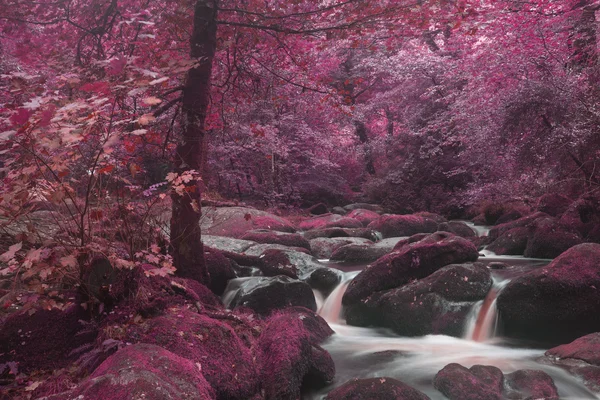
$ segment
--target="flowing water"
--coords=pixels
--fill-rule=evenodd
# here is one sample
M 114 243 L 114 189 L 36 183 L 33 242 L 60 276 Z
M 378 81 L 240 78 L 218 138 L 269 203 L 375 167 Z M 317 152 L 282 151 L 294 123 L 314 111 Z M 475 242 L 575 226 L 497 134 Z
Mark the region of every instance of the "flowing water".
M 332 385 L 320 391 L 306 394 L 304 398 L 314 400 L 323 399 L 329 391 L 353 378 L 389 377 L 398 379 L 424 392 L 432 399 L 447 399 L 433 387 L 432 382 L 437 372 L 449 363 L 458 363 L 468 368 L 476 364 L 497 366 L 506 374 L 519 369 L 532 369 L 543 370 L 553 378 L 562 399 L 578 400 L 583 399 L 600 399 L 599 395 L 592 392 L 584 386 L 581 380 L 556 367 L 542 364 L 536 360 L 544 355 L 545 349 L 523 348 L 512 345 L 498 334 L 499 323 L 496 311 L 496 300 L 498 295 L 511 279 L 533 269 L 547 264 L 549 260 L 529 259 L 522 257 L 498 256 L 486 251 L 479 260 L 484 262 L 499 261 L 510 265 L 505 269 L 492 271 L 494 284 L 486 299 L 475 304 L 465 323 L 465 335 L 461 338 L 439 335 L 430 335 L 422 337 L 401 337 L 386 329 L 355 327 L 344 324 L 341 300 L 350 281 L 359 273 L 360 267 L 352 266 L 346 269 L 345 278 L 340 284 L 322 303 L 318 311 L 336 333 L 323 346 L 331 354 L 336 366 L 336 377 Z M 487 234 L 486 230 L 481 229 L 479 234 Z

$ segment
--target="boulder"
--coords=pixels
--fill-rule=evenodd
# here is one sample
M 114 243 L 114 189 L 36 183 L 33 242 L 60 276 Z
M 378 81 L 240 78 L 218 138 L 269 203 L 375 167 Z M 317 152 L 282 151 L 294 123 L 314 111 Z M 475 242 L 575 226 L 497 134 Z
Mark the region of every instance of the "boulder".
M 295 232 L 295 228 L 288 220 L 267 212 L 245 207 L 203 207 L 202 212 L 202 217 L 200 222 L 203 235 L 226 236 L 226 237 L 239 238 L 244 235 L 247 231 L 259 229 L 266 229 L 285 232 Z
M 284 275 L 298 280 L 298 270 L 291 262 L 289 258 L 285 252 L 275 249 L 270 249 L 263 252 L 259 258 L 261 262 L 260 269 L 264 276 L 270 277 L 280 275 Z
M 439 224 L 438 229 L 440 231 L 446 231 L 465 238 L 476 237 L 477 235 L 475 231 L 465 223 L 457 221 L 451 221 L 447 222 L 443 222 Z
M 502 400 L 502 392 L 504 376 L 501 370 L 496 367 L 492 366 L 475 365 L 468 369 L 460 364 L 452 363 L 447 365 L 437 373 L 434 379 L 434 387 L 451 400 Z
M 303 221 L 298 226 L 300 230 L 309 231 L 307 230 L 330 228 L 334 227 L 349 228 L 359 228 L 363 226 L 358 220 L 344 216 L 341 216 L 337 214 L 325 214 L 320 216 L 311 218 Z
M 287 276 L 280 275 L 273 277 L 256 277 L 246 278 L 238 288 L 237 292 L 233 297 L 228 307 L 233 308 L 243 306 L 251 309 L 258 314 L 265 316 L 276 310 L 280 310 L 292 306 L 301 306 L 316 311 L 316 302 L 311 288 L 307 283 L 293 279 Z
M 215 390 L 217 399 L 236 399 L 243 400 L 252 398 L 260 389 L 260 385 L 254 362 L 250 350 L 238 336 L 232 327 L 220 321 L 183 308 L 171 310 L 169 314 L 148 320 L 140 324 L 130 326 L 126 336 L 126 341 L 134 343 L 148 343 L 158 345 L 181 357 L 185 358 L 200 366 L 202 374 Z
M 207 247 L 204 248 L 206 268 L 208 269 L 210 280 L 209 288 L 217 295 L 222 295 L 226 287 L 229 280 L 236 278 L 236 273 L 229 258 L 223 255 L 221 251 Z
M 364 238 L 373 241 L 379 240 L 378 233 L 374 230 L 363 228 L 337 228 L 332 228 L 316 229 L 304 232 L 304 237 L 308 240 L 319 238 L 351 237 Z
M 360 400 L 367 399 L 390 400 L 429 400 L 430 398 L 426 395 L 406 384 L 398 380 L 387 377 L 382 378 L 354 379 L 347 382 L 330 392 L 325 399 L 328 400 Z
M 376 260 L 391 252 L 399 241 L 405 238 L 387 238 L 373 244 L 350 244 L 339 247 L 331 254 L 330 259 L 332 261 L 340 261 L 356 263 L 362 263 L 371 262 Z
M 595 392 L 600 392 L 600 333 L 594 333 L 582 337 L 570 343 L 558 346 L 545 352 L 546 357 L 544 361 L 549 364 L 557 366 L 580 378 L 589 389 Z
M 376 213 L 376 212 L 364 209 L 355 209 L 348 213 L 347 217 L 353 218 L 361 222 L 363 226 L 367 226 L 373 221 L 379 218 L 380 214 Z
M 338 206 L 334 206 L 336 207 L 333 207 L 331 212 L 335 214 L 342 215 L 346 215 L 347 213 L 347 211 L 343 208 Z
M 520 227 L 527 227 L 531 225 L 534 221 L 540 218 L 546 218 L 549 216 L 547 214 L 539 212 L 535 213 L 519 219 L 501 224 L 493 227 L 489 231 L 488 235 L 492 241 L 496 239 L 506 232 L 512 229 Z
M 444 334 L 458 337 L 462 336 L 465 319 L 472 309 L 475 302 L 485 299 L 492 285 L 492 279 L 489 271 L 482 263 L 449 265 L 438 270 L 427 277 L 407 284 L 398 288 L 378 293 L 367 298 L 357 306 L 350 306 L 346 308 L 346 318 L 348 323 L 354 325 L 375 325 L 389 328 L 401 336 L 421 336 L 429 334 Z
M 440 370 L 434 379 L 434 387 L 451 400 L 486 400 L 519 399 L 536 399 L 559 400 L 557 389 L 551 377 L 543 371 L 535 370 L 518 370 L 505 376 L 497 367 L 491 366 L 475 365 L 468 369 L 459 364 L 452 363 Z
M 498 255 L 523 255 L 527 246 L 530 234 L 530 229 L 526 227 L 517 227 L 503 233 L 485 248 L 491 251 Z
M 410 244 L 398 251 L 393 252 L 379 259 L 358 274 L 349 285 L 343 297 L 343 304 L 348 305 L 358 302 L 376 292 L 396 288 L 416 279 L 421 279 L 431 274 L 446 265 L 465 262 L 476 261 L 479 255 L 475 246 L 466 239 L 447 233 L 448 237 L 435 241 L 439 235 L 432 235 L 424 240 Z
M 600 331 L 600 319 L 596 317 L 600 311 L 600 252 L 600 244 L 585 243 L 570 248 L 546 266 L 532 271 L 512 280 L 499 295 L 497 305 L 503 328 L 504 334 L 509 337 L 540 341 L 558 344 L 570 341 L 587 334 Z
M 270 317 L 265 327 L 262 331 L 255 349 L 256 359 L 265 400 L 295 400 L 301 398 L 301 388 L 303 384 L 309 383 L 311 387 L 317 387 L 323 386 L 332 381 L 335 374 L 335 365 L 328 352 L 318 345 L 329 332 L 318 329 L 316 334 L 314 328 L 307 328 L 307 324 L 327 325 L 324 321 L 315 315 L 297 314 L 297 308 L 284 313 L 277 313 Z
M 439 224 L 448 222 L 448 220 L 443 216 L 439 214 L 430 212 L 422 211 L 421 212 L 417 212 L 413 214 L 415 215 L 434 220 L 435 222 Z
M 409 236 L 419 233 L 432 233 L 437 231 L 438 223 L 432 219 L 415 215 L 405 215 L 385 214 L 369 224 L 368 228 L 381 232 L 383 238 Z
M 318 203 L 308 208 L 309 213 L 312 215 L 321 215 L 329 213 L 328 207 L 323 203 Z
M 74 360 L 73 351 L 79 347 L 94 341 L 97 334 L 95 330 L 85 329 L 86 325 L 84 321 L 89 320 L 89 315 L 80 305 L 73 305 L 62 310 L 56 308 L 51 310 L 33 308 L 15 313 L 3 320 L 0 326 L 0 365 L 9 362 L 18 362 L 20 372 L 29 373 L 34 371 L 59 369 L 65 367 Z
M 547 214 L 554 217 L 560 217 L 567 209 L 572 202 L 572 200 L 567 197 L 557 193 L 548 193 L 541 196 L 537 201 L 536 210 Z
M 312 255 L 320 259 L 329 259 L 334 251 L 343 246 L 352 244 L 361 245 L 373 244 L 373 242 L 367 239 L 351 237 L 344 237 L 326 238 L 325 237 L 312 239 L 310 242 L 310 246 Z
M 301 247 L 310 250 L 310 243 L 302 235 L 295 233 L 280 232 L 271 230 L 261 229 L 259 230 L 252 230 L 245 233 L 241 238 L 242 239 L 264 244 L 278 244 L 289 247 Z
M 554 218 L 539 218 L 533 224 L 534 233 L 528 241 L 524 253 L 525 257 L 538 258 L 555 258 L 568 249 L 583 242 L 581 235 L 574 230 L 568 228 L 561 224 Z
M 135 344 L 124 348 L 108 358 L 96 369 L 92 375 L 71 391 L 50 396 L 45 400 L 76 400 L 80 399 L 93 400 L 150 399 L 158 400 L 177 399 L 216 399 L 215 392 L 203 375 L 201 362 L 195 363 L 158 346 L 150 344 Z

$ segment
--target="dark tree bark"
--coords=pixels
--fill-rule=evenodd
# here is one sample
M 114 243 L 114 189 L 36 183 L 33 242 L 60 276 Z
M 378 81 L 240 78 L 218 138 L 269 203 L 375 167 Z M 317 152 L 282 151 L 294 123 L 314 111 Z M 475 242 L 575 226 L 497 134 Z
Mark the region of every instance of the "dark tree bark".
M 217 0 L 198 0 L 195 5 L 193 31 L 190 43 L 191 48 L 190 57 L 200 63 L 196 67 L 189 70 L 183 91 L 182 108 L 182 130 L 175 154 L 175 172 L 180 173 L 194 169 L 202 176 L 203 157 L 205 150 L 205 133 L 204 126 L 209 102 L 212 65 L 216 49 L 216 41 L 217 25 L 216 21 L 217 7 Z M 200 206 L 201 202 L 200 183 L 190 181 L 183 196 L 172 193 L 172 214 L 170 226 L 171 246 L 174 264 L 179 276 L 195 279 L 203 283 L 208 283 L 209 277 L 205 263 L 199 222 L 201 214 Z

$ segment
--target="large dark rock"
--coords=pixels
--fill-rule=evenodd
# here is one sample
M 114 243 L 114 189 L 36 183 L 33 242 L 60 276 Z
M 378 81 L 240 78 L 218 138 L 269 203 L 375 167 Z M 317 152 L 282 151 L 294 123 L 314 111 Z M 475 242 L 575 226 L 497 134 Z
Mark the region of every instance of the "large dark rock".
M 366 399 L 389 400 L 429 400 L 430 398 L 426 395 L 406 384 L 398 380 L 384 376 L 383 378 L 353 379 L 340 386 L 332 391 L 327 395 L 326 400 L 361 400 Z
M 497 225 L 490 229 L 488 235 L 492 241 L 496 239 L 506 232 L 519 227 L 527 227 L 531 225 L 535 220 L 542 218 L 546 218 L 549 216 L 546 214 L 541 212 L 537 212 L 522 218 L 512 221 Z
M 407 284 L 398 288 L 378 293 L 365 299 L 356 306 L 350 306 L 346 308 L 346 319 L 349 324 L 358 325 L 374 325 L 386 327 L 391 329 L 401 336 L 420 336 L 430 334 L 442 334 L 460 337 L 463 332 L 465 319 L 471 310 L 475 302 L 484 299 L 492 286 L 492 280 L 489 270 L 481 263 L 473 264 L 455 264 L 444 267 L 425 278 Z
M 487 249 L 499 255 L 523 255 L 527 246 L 527 243 L 531 234 L 530 229 L 526 227 L 517 227 L 503 233 L 495 240 L 487 246 Z
M 567 209 L 572 202 L 572 200 L 567 197 L 557 193 L 548 193 L 541 196 L 538 200 L 536 207 L 537 211 L 543 212 L 551 216 L 556 217 L 560 217 Z
M 295 400 L 300 398 L 302 385 L 307 383 L 314 387 L 323 386 L 332 380 L 335 374 L 335 365 L 328 352 L 319 346 L 320 342 L 333 331 L 325 329 L 326 323 L 318 316 L 304 313 L 298 314 L 296 308 L 287 312 L 274 314 L 268 321 L 259 338 L 255 349 L 256 359 L 265 400 Z M 314 329 L 315 324 L 323 327 Z
M 468 238 L 477 236 L 475 231 L 465 223 L 456 221 L 450 221 L 448 222 L 443 222 L 439 224 L 438 229 L 440 231 L 444 231 L 449 232 L 461 237 Z
M 497 305 L 503 326 L 504 334 L 509 337 L 542 341 L 559 344 L 574 340 L 578 337 L 600 330 L 600 289 L 600 244 L 585 243 L 572 247 L 549 264 L 512 280 L 500 294 L 497 301 Z
M 243 306 L 251 309 L 258 314 L 266 316 L 276 310 L 280 310 L 287 307 L 294 306 L 301 306 L 316 311 L 316 302 L 311 288 L 307 283 L 293 279 L 287 276 L 280 275 L 273 277 L 258 277 L 246 278 L 239 287 L 237 292 L 229 305 L 231 308 Z
M 368 225 L 368 228 L 380 231 L 384 238 L 394 237 L 409 236 L 419 233 L 432 233 L 438 230 L 438 223 L 433 219 L 415 215 L 401 215 L 387 214 L 381 216 L 376 220 L 372 222 Z
M 361 222 L 364 227 L 368 226 L 372 222 L 380 217 L 380 214 L 376 213 L 376 212 L 364 209 L 354 209 L 346 216 L 352 218 L 353 218 Z
M 210 280 L 209 287 L 216 295 L 222 295 L 226 287 L 229 280 L 236 278 L 236 273 L 229 258 L 223 255 L 221 251 L 205 247 L 205 259 L 206 267 L 209 273 Z
M 518 370 L 505 376 L 497 367 L 491 366 L 475 365 L 468 369 L 459 364 L 452 363 L 440 370 L 434 379 L 434 387 L 451 400 L 491 400 L 514 399 L 534 399 L 559 400 L 558 392 L 551 377 L 543 371 L 535 370 Z
M 295 233 L 280 232 L 271 230 L 261 229 L 259 230 L 254 230 L 246 232 L 241 238 L 241 239 L 253 241 L 258 243 L 269 244 L 278 244 L 290 247 L 301 247 L 310 250 L 310 243 L 302 235 Z
M 450 234 L 440 240 L 440 235 L 435 234 L 420 241 L 410 244 L 379 259 L 358 274 L 349 285 L 343 297 L 343 304 L 348 305 L 358 302 L 376 292 L 396 288 L 416 279 L 421 279 L 431 274 L 446 265 L 474 261 L 478 259 L 478 252 L 475 246 L 466 239 Z
M 536 220 L 533 224 L 534 233 L 528 241 L 524 253 L 525 257 L 538 258 L 555 258 L 568 249 L 583 242 L 582 238 L 578 232 L 563 225 L 553 218 L 541 218 Z
M 437 373 L 434 379 L 434 387 L 451 400 L 502 400 L 502 392 L 504 376 L 501 370 L 496 367 L 492 366 L 475 365 L 468 369 L 457 363 L 452 363 L 447 365 Z
M 550 364 L 560 367 L 581 378 L 586 386 L 594 392 L 600 392 L 600 333 L 594 333 L 582 337 L 570 343 L 559 346 L 546 351 L 546 357 L 545 361 Z
M 595 225 L 600 224 L 600 200 L 591 196 L 587 196 L 578 199 L 569 205 L 566 211 L 560 216 L 560 222 L 578 231 L 584 237 L 588 235 Z
M 322 229 L 335 227 L 346 228 L 358 228 L 362 227 L 361 222 L 355 219 L 344 216 L 341 216 L 337 214 L 325 214 L 320 216 L 311 218 L 303 221 L 298 226 L 300 230 L 305 230 Z
M 220 208 L 212 207 L 202 207 L 201 227 L 203 234 L 209 235 L 239 238 L 244 235 L 247 231 L 259 229 L 266 229 L 285 232 L 295 232 L 295 228 L 289 221 L 285 219 L 270 213 L 250 208 L 240 207 L 224 207 Z
M 310 246 L 312 255 L 320 259 L 329 259 L 335 250 L 343 246 L 351 244 L 362 245 L 373 244 L 373 242 L 367 239 L 362 238 L 348 237 L 337 237 L 333 238 L 317 238 L 310 240 Z
M 309 213 L 312 215 L 321 215 L 329 213 L 328 207 L 323 203 L 318 203 L 308 208 Z
M 96 337 L 96 331 L 86 329 L 86 325 L 80 321 L 89 321 L 88 313 L 78 305 L 73 305 L 64 310 L 56 309 L 47 310 L 34 308 L 11 315 L 4 320 L 0 326 L 0 364 L 7 362 L 15 362 L 19 364 L 19 371 L 26 373 L 42 370 L 52 370 L 65 367 L 74 360 L 73 351 L 80 346 L 93 341 Z
M 156 344 L 180 356 L 200 365 L 202 374 L 215 390 L 217 399 L 236 399 L 243 400 L 252 398 L 259 390 L 260 386 L 256 369 L 250 350 L 238 336 L 232 327 L 219 320 L 181 308 L 172 310 L 170 314 L 148 320 L 139 325 L 132 325 L 126 335 L 126 341 Z
M 92 375 L 71 391 L 50 396 L 45 400 L 75 400 L 79 399 L 96 400 L 145 399 L 152 400 L 185 399 L 193 400 L 198 399 L 216 399 L 214 390 L 204 377 L 202 371 L 202 362 L 195 363 L 158 346 L 150 344 L 136 344 L 122 349 L 107 359 L 96 369 Z

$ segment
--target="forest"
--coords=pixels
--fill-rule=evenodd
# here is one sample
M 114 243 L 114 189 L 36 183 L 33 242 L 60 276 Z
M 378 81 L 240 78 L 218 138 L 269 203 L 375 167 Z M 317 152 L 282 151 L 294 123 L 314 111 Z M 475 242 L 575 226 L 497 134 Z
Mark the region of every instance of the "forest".
M 282 400 L 438 399 L 465 400 L 512 399 L 600 399 L 600 167 L 600 69 L 597 0 L 0 0 L 0 400 L 153 399 Z

